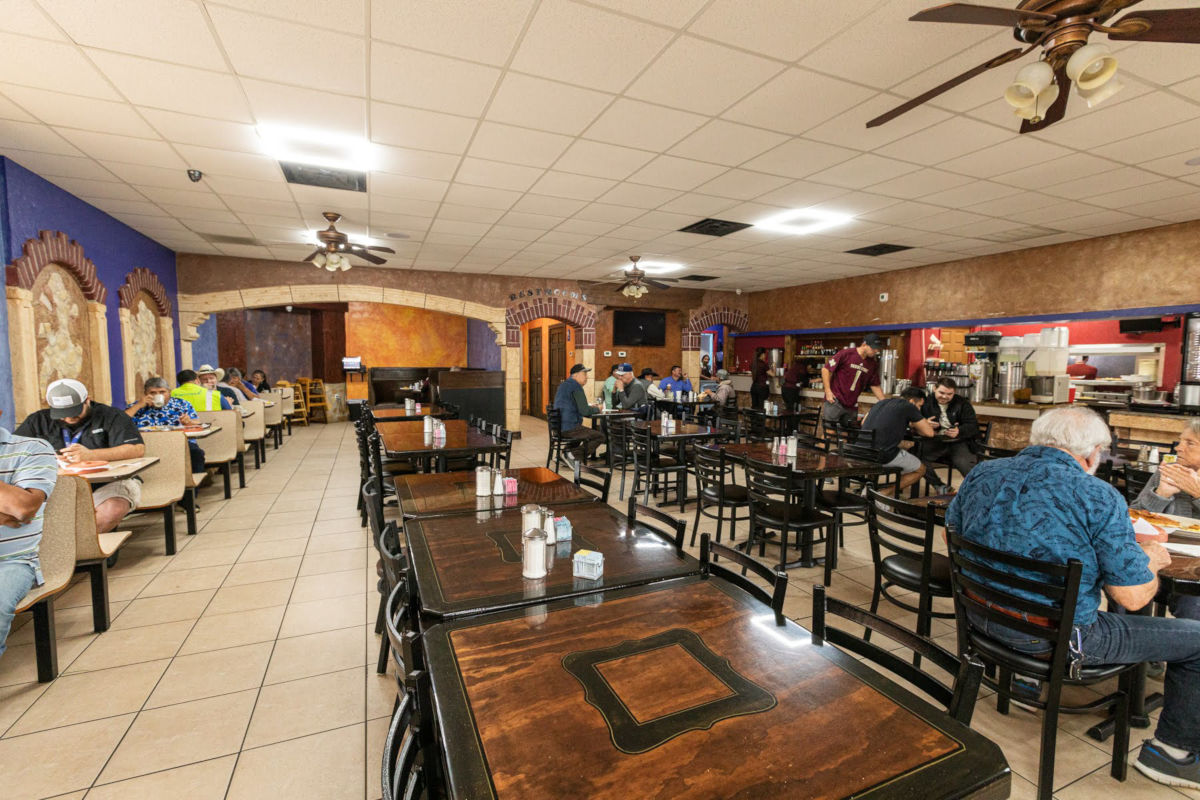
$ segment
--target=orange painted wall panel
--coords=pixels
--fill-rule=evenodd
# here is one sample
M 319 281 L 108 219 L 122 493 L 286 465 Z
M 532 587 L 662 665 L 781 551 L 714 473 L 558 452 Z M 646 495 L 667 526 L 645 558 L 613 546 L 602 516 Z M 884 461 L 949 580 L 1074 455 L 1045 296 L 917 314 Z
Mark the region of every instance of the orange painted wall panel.
M 346 330 L 346 356 L 362 356 L 364 366 L 438 367 L 467 366 L 467 317 L 410 307 L 366 302 L 350 302 L 345 318 Z

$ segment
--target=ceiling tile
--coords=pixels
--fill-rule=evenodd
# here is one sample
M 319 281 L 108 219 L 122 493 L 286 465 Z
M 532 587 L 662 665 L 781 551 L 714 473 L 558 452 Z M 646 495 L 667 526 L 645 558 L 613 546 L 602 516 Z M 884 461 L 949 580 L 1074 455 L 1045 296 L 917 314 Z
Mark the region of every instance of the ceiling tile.
M 392 215 L 401 215 L 432 218 L 436 215 L 440 201 L 427 199 L 388 196 L 380 193 L 372 186 L 373 191 L 369 195 L 370 206 L 372 213 L 382 213 Z M 406 191 L 402 188 L 396 188 L 397 192 Z
M 77 178 L 67 178 L 59 177 L 51 180 L 55 184 L 80 197 L 95 199 L 112 199 L 128 201 L 145 201 L 146 197 L 122 182 Z
M 205 174 L 204 181 L 216 192 L 224 198 L 240 197 L 245 200 L 258 199 L 273 200 L 283 202 L 289 202 L 292 196 L 288 187 L 282 180 L 274 181 L 268 181 L 213 174 Z M 231 208 L 236 208 L 231 203 Z
M 443 204 L 438 211 L 438 218 L 459 221 L 491 224 L 497 222 L 503 215 L 503 211 L 496 209 L 491 209 L 469 206 L 461 206 L 450 204 Z
M 120 99 L 98 70 L 73 45 L 29 38 L 8 33 L 0 33 L 0 83 L 21 85 L 78 95 L 114 100 Z
M 106 161 L 102 165 L 117 177 L 129 183 L 140 190 L 148 186 L 178 189 L 185 191 L 206 192 L 210 190 L 204 185 L 191 182 L 186 175 L 186 170 L 178 166 L 171 168 L 141 164 Z
M 385 0 L 371 3 L 371 34 L 374 38 L 444 54 L 497 65 L 506 63 L 513 47 L 525 24 L 535 0 L 489 0 L 486 13 L 481 13 L 477 0 L 440 0 L 433 4 L 426 0 Z
M 654 158 L 654 153 L 586 140 L 577 140 L 568 148 L 554 165 L 557 170 L 598 177 L 622 180 Z
M 4 12 L 0 17 L 0 30 L 13 32 L 28 36 L 44 39 L 66 40 L 64 34 L 32 0 L 5 0 L 3 7 Z
M 186 170 L 187 165 L 167 143 L 160 140 L 145 139 L 84 131 L 59 129 L 60 134 L 86 154 L 98 160 L 115 161 L 168 168 L 178 167 L 181 171 Z
M 1149 42 L 1136 42 L 1131 46 L 1125 47 L 1119 51 L 1120 73 L 1134 75 L 1161 86 L 1169 85 L 1195 77 L 1200 71 L 1200 54 L 1193 52 L 1191 48 L 1174 46 L 1173 43 Z M 1170 6 L 1179 6 L 1177 2 Z
M 903 175 L 920 168 L 915 165 L 893 160 L 870 154 L 864 154 L 810 176 L 811 181 L 849 188 L 860 188 Z
M 819 142 L 795 138 L 744 164 L 745 168 L 792 178 L 801 178 L 850 159 L 860 154 L 855 151 Z
M 570 137 L 541 131 L 490 122 L 482 122 L 470 146 L 470 154 L 480 158 L 538 167 L 549 167 L 571 143 Z
M 455 177 L 455 181 L 468 184 L 523 191 L 528 190 L 544 172 L 542 168 L 524 166 L 470 157 L 466 157 L 463 161 Z
M 312 130 L 316 129 L 354 136 L 364 136 L 367 132 L 367 106 L 363 99 L 326 92 L 249 79 L 241 79 L 240 83 L 253 111 L 252 121 L 262 124 L 293 127 Z M 320 110 L 315 117 L 314 110 Z
M 224 70 L 227 65 L 209 29 L 201 6 L 188 0 L 122 0 L 118 3 L 92 3 L 75 0 L 40 0 L 40 4 L 66 32 L 76 44 L 209 69 Z M 153 20 L 153 34 L 145 35 L 145 27 L 148 20 Z
M 474 116 L 482 112 L 500 76 L 500 70 L 457 59 L 417 51 L 402 47 L 379 43 L 371 48 L 371 90 L 373 99 L 443 112 Z
M 790 69 L 783 74 L 775 78 L 730 109 L 723 116 L 729 119 L 795 135 L 802 133 L 872 97 L 876 92 L 850 83 L 802 69 Z
M 1184 170 L 1183 162 L 1200 151 L 1200 120 L 1191 120 L 1185 122 L 1157 129 L 1092 149 L 1093 154 L 1131 164 L 1137 164 L 1160 159 L 1182 153 L 1187 154 L 1177 159 L 1171 159 Z
M 474 119 L 376 102 L 371 102 L 371 139 L 381 143 L 448 153 L 461 153 L 465 151 L 476 124 Z
M 193 209 L 204 208 L 221 210 L 224 214 L 229 212 L 219 198 L 210 191 L 199 191 L 181 190 L 158 187 L 142 187 L 138 190 L 151 201 L 161 205 L 166 209 L 171 208 L 184 208 Z
M 487 111 L 487 118 L 493 121 L 527 126 L 531 120 L 536 120 L 537 127 L 544 130 L 573 136 L 582 132 L 613 99 L 612 95 L 509 71 L 504 77 Z
M 865 102 L 836 116 L 805 133 L 807 138 L 840 146 L 869 151 L 950 118 L 951 114 L 927 104 L 917 108 L 885 124 L 871 128 L 866 127 L 867 122 L 891 110 L 902 102 L 900 98 L 886 94 L 878 94 Z
M 170 111 L 139 107 L 138 112 L 157 132 L 161 137 L 171 142 L 220 148 L 245 152 L 260 152 L 262 143 L 252 125 L 206 118 Z
M 568 200 L 563 198 L 532 194 L 526 194 L 512 207 L 514 211 L 537 214 L 550 215 L 569 215 L 575 213 L 587 205 L 587 201 L 579 200 Z
M 387 173 L 373 173 L 369 181 L 369 190 L 372 195 L 376 195 L 436 202 L 442 199 L 449 186 L 448 182 L 394 175 Z
M 470 186 L 459 184 L 453 184 L 446 194 L 445 201 L 451 203 L 497 209 L 509 209 L 521 196 L 521 192 L 484 187 Z
M 790 179 L 742 169 L 732 169 L 696 188 L 699 192 L 712 195 L 748 200 L 783 187 L 791 182 Z
M 697 215 L 697 221 L 705 217 L 715 216 L 732 207 L 739 204 L 730 198 L 714 197 L 697 193 L 687 193 L 663 204 L 661 210 Z
M 461 160 L 459 156 L 432 152 L 385 146 L 376 144 L 374 149 L 375 169 L 379 171 L 422 178 L 445 180 L 452 178 Z
M 840 29 L 861 17 L 872 7 L 870 3 L 801 3 L 794 0 L 715 0 L 688 29 L 693 33 L 787 61 L 795 61 Z
M 615 181 L 593 177 L 577 175 L 550 170 L 532 187 L 532 191 L 542 194 L 585 200 L 593 200 L 615 185 Z
M 1050 161 L 992 176 L 992 180 L 1029 189 L 1052 185 L 1079 178 L 1088 177 L 1114 169 L 1114 163 L 1085 153 L 1071 153 Z
M 659 156 L 643 168 L 630 176 L 630 180 L 637 183 L 677 190 L 690 190 L 726 171 L 725 167 L 703 162 L 669 156 Z
M 936 164 L 974 151 L 984 149 L 1008 140 L 1017 134 L 964 117 L 956 117 L 874 150 L 879 155 L 930 165 Z
M 0 120 L 0 139 L 3 143 L 3 149 L 6 154 L 11 149 L 59 155 L 69 155 L 78 156 L 82 155 L 80 150 L 54 130 L 40 123 Z
M 499 221 L 499 225 L 509 227 L 529 228 L 545 232 L 553 229 L 566 219 L 559 215 L 549 215 L 533 214 L 511 211 L 503 216 Z
M 1132 167 L 1119 167 L 1119 168 L 1058 183 L 1048 183 L 1040 190 L 1050 195 L 1082 200 L 1086 200 L 1091 196 L 1159 182 L 1162 178 L 1156 174 Z
M 972 178 L 934 169 L 923 169 L 870 186 L 870 191 L 894 197 L 913 199 L 956 188 L 972 182 Z
M 731 166 L 741 165 L 746 161 L 789 140 L 785 135 L 718 119 L 714 119 L 680 142 L 668 152 L 674 155 Z
M 1113 105 L 1105 104 L 1096 109 L 1090 110 L 1078 103 L 1072 110 L 1073 116 L 1039 133 L 1040 137 L 1062 145 L 1080 149 L 1091 149 L 1119 139 L 1151 131 L 1200 116 L 1200 106 L 1163 92 L 1152 92 L 1125 102 Z
M 1046 162 L 1071 156 L 1071 151 L 1057 145 L 1041 141 L 1029 135 L 1015 137 L 981 150 L 943 162 L 941 166 L 945 169 L 982 178 L 991 178 Z
M 628 182 L 623 182 L 614 187 L 599 198 L 603 202 L 646 209 L 655 208 L 679 196 L 680 192 L 676 190 L 658 187 L 646 186 Z
M 642 215 L 641 210 L 601 203 L 592 203 L 575 215 L 576 220 L 607 223 L 619 225 L 627 223 Z M 603 235 L 600 231 L 596 235 Z
M 512 61 L 513 69 L 605 91 L 619 92 L 650 63 L 671 38 L 671 32 L 655 26 L 565 0 L 543 0 Z
M 711 115 L 718 114 L 781 71 L 782 64 L 692 37 L 684 36 L 677 39 L 643 72 L 626 92 L 628 96 L 668 106 Z
M 951 208 L 959 208 L 1018 194 L 1021 190 L 1015 187 L 987 181 L 975 180 L 960 186 L 931 194 L 923 198 L 924 202 L 931 203 Z
M 242 90 L 235 76 L 97 50 L 88 50 L 88 55 L 104 74 L 130 102 L 138 105 L 188 113 L 199 116 L 243 122 L 252 122 Z M 180 87 L 187 87 L 187 91 L 180 91 Z
M 616 225 L 607 222 L 581 219 L 569 219 L 558 226 L 555 230 L 565 232 L 587 234 L 591 238 L 602 235 L 614 229 Z
M 121 135 L 157 138 L 155 131 L 147 124 L 129 104 L 95 99 L 77 96 L 65 97 L 59 93 L 19 86 L 8 86 L 5 91 L 9 98 L 19 104 L 43 122 L 53 125 Z
M 706 0 L 592 0 L 593 5 L 597 5 L 672 27 L 681 27 L 694 17 L 697 11 L 704 6 Z
M 359 35 L 364 34 L 365 0 L 218 0 L 222 5 L 233 6 L 243 10 L 318 27 Z M 396 3 L 389 2 L 382 5 L 392 6 Z
M 199 169 L 206 174 L 223 175 L 255 180 L 283 182 L 284 177 L 278 161 L 267 156 L 183 144 L 174 146 L 176 150 L 188 164 L 189 168 Z
M 366 85 L 366 61 L 362 39 L 328 30 L 318 29 L 210 4 L 208 11 L 225 51 L 238 75 L 293 84 L 320 90 L 356 95 L 363 95 Z
M 628 99 L 622 98 L 613 103 L 583 134 L 588 138 L 626 146 L 661 152 L 695 131 L 705 122 L 706 118 L 698 115 Z
M 1192 185 L 1182 181 L 1166 180 L 1138 186 L 1133 186 L 1115 191 L 1107 191 L 1086 198 L 1089 203 L 1111 209 L 1125 209 L 1129 207 L 1189 194 L 1196 188 Z

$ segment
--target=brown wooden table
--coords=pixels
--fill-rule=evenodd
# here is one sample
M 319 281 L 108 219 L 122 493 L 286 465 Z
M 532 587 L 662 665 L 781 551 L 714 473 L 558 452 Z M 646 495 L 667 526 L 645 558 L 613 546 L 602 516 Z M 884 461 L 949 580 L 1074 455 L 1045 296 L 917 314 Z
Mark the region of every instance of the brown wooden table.
M 402 515 L 406 517 L 430 517 L 503 510 L 529 504 L 544 505 L 556 510 L 561 506 L 595 502 L 599 498 L 551 470 L 541 467 L 505 470 L 505 476 L 518 478 L 518 490 L 516 495 L 492 495 L 477 497 L 475 493 L 475 474 L 472 470 L 420 475 L 397 476 L 394 481 Z
M 570 519 L 574 529 L 574 538 L 555 547 L 547 578 L 531 581 L 521 576 L 522 546 L 521 515 L 518 508 L 498 514 L 408 519 L 404 525 L 423 614 L 431 622 L 543 602 L 553 598 L 577 596 L 699 573 L 699 562 L 689 555 L 677 553 L 673 546 L 643 528 L 631 526 L 627 518 L 611 506 L 596 503 L 551 509 Z M 604 555 L 603 577 L 594 580 L 573 578 L 571 556 L 579 549 L 596 550 Z
M 1008 798 L 1011 774 L 1001 751 L 994 743 L 832 646 L 814 646 L 808 633 L 788 619 L 779 625 L 770 609 L 721 579 L 690 577 L 438 625 L 423 634 L 438 720 L 444 743 L 448 796 L 455 799 L 644 798 Z
M 372 416 L 378 421 L 394 422 L 403 421 L 421 421 L 426 415 L 441 419 L 452 416 L 451 412 L 438 405 L 422 404 L 421 411 L 409 413 L 402 404 L 381 404 L 370 408 Z
M 469 426 L 465 420 L 449 420 L 444 423 L 446 427 L 446 436 L 443 443 L 435 444 L 431 434 L 427 435 L 422 426 L 403 422 L 380 422 L 375 426 L 381 437 L 383 447 L 387 455 L 394 458 L 408 458 L 423 463 L 427 470 L 432 459 L 439 457 L 467 457 L 482 453 L 500 452 L 507 448 L 505 444 L 491 435 L 483 433 Z
M 660 451 L 662 444 L 675 443 L 676 451 L 675 458 L 679 464 L 687 464 L 686 448 L 687 442 L 699 442 L 723 437 L 723 432 L 718 428 L 692 423 L 676 422 L 671 428 L 670 433 L 664 434 L 661 418 L 650 421 L 635 421 L 630 427 L 642 430 L 649 430 L 650 436 L 660 442 Z M 685 474 L 679 481 L 678 500 L 682 512 L 687 502 L 691 502 L 687 496 L 687 482 Z M 659 502 L 659 506 L 667 504 Z
M 59 470 L 59 475 L 77 475 L 85 479 L 89 484 L 97 485 L 132 477 L 154 465 L 160 460 L 156 455 L 137 458 L 111 461 L 106 469 L 93 472 L 81 473 Z
M 772 435 L 789 435 L 795 431 L 798 421 L 803 420 L 815 420 L 819 419 L 819 414 L 811 411 L 793 411 L 785 409 L 773 414 L 768 414 L 762 409 L 745 407 L 738 409 L 738 413 L 747 418 L 747 423 L 752 426 L 760 426 L 765 434 L 769 432 Z

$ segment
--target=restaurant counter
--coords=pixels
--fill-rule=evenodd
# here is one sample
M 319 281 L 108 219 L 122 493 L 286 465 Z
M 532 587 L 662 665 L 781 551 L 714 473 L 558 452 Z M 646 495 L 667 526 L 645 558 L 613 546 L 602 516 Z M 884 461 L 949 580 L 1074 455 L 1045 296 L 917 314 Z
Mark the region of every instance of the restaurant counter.
M 1108 423 L 1117 433 L 1120 438 L 1152 442 L 1161 442 L 1168 445 L 1179 440 L 1180 432 L 1196 414 L 1137 412 L 1120 409 L 1113 409 L 1108 414 Z

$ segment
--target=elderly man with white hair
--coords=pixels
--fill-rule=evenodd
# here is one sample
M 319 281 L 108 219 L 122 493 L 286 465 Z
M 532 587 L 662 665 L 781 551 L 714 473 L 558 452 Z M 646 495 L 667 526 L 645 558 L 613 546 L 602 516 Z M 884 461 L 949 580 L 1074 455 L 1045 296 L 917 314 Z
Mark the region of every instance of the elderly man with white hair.
M 1083 565 L 1074 625 L 1082 663 L 1090 665 L 1166 661 L 1164 704 L 1154 737 L 1144 742 L 1135 765 L 1145 776 L 1168 785 L 1200 789 L 1200 621 L 1098 611 L 1103 593 L 1127 609 L 1139 610 L 1152 601 L 1158 590 L 1157 571 L 1170 563 L 1168 552 L 1158 543 L 1137 544 L 1125 501 L 1113 487 L 1093 476 L 1112 438 L 1106 423 L 1090 409 L 1064 406 L 1038 417 L 1031 428 L 1031 445 L 1012 458 L 982 462 L 967 475 L 948 511 L 947 524 L 955 527 L 965 539 L 1021 556 L 1060 563 L 1077 558 Z M 1051 643 L 980 618 L 976 620 L 989 636 L 1031 655 L 1049 651 Z

